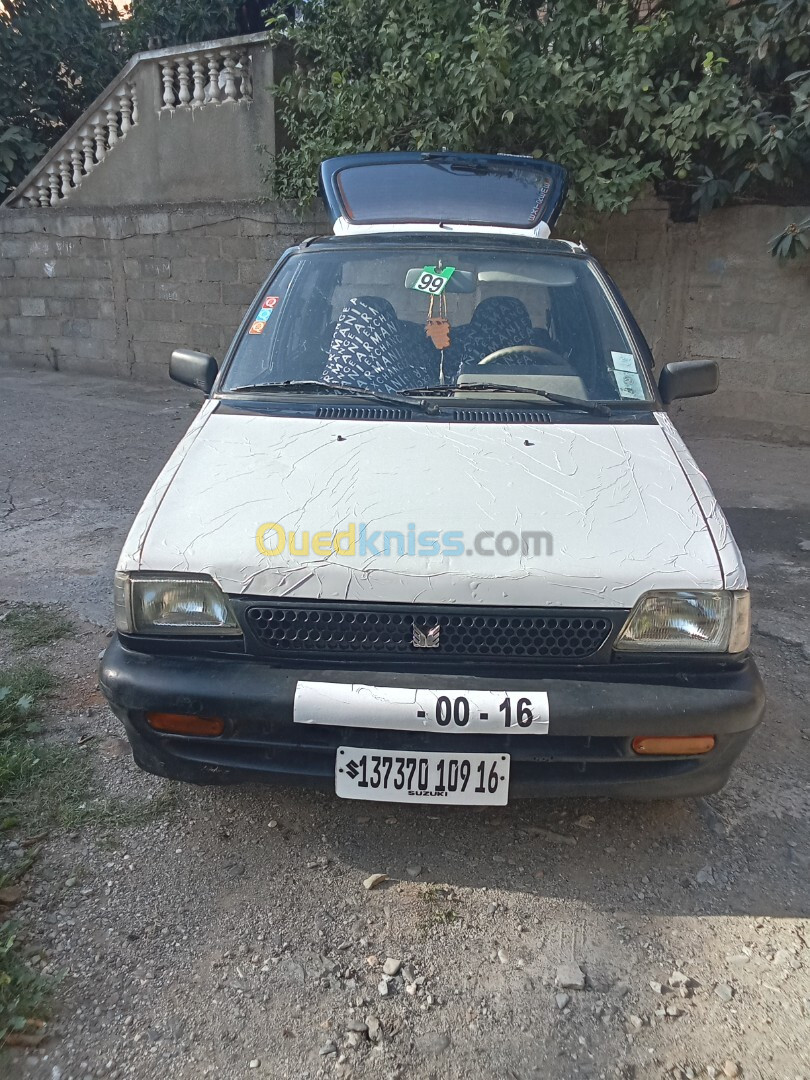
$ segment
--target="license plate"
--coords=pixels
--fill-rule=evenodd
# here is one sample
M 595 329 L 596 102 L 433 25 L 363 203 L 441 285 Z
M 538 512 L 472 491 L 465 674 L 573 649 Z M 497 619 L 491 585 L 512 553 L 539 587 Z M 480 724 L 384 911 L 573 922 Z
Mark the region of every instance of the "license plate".
M 345 799 L 397 802 L 438 802 L 448 805 L 506 805 L 508 800 L 510 757 L 504 754 L 457 754 L 433 752 L 388 752 L 377 749 L 342 746 L 337 749 L 335 772 L 336 795 Z
M 549 729 L 549 708 L 547 692 L 416 689 L 342 683 L 300 681 L 296 688 L 294 704 L 294 722 L 298 723 L 356 728 L 385 729 L 507 735 L 546 735 Z

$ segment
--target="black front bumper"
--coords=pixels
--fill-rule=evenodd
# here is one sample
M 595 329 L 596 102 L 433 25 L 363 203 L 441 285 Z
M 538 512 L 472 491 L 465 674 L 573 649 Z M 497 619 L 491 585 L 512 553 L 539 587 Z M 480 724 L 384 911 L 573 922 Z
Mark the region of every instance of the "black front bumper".
M 752 659 L 728 670 L 699 670 L 677 673 L 624 671 L 613 665 L 589 673 L 507 680 L 469 676 L 282 667 L 244 656 L 222 657 L 155 655 L 129 649 L 116 637 L 105 652 L 100 671 L 100 685 L 117 716 L 124 722 L 137 765 L 158 775 L 196 783 L 230 783 L 244 781 L 284 781 L 333 788 L 336 747 L 344 745 L 403 751 L 504 752 L 511 755 L 510 798 L 571 795 L 649 798 L 696 796 L 716 791 L 726 782 L 731 767 L 763 715 L 765 691 Z M 527 693 L 543 690 L 549 693 L 550 723 L 548 735 L 483 735 L 303 725 L 293 723 L 293 696 L 299 679 L 403 687 L 426 685 L 456 693 L 474 689 L 493 689 Z M 630 746 L 636 735 L 716 735 L 716 749 L 697 757 L 641 757 Z M 226 732 L 216 739 L 160 734 L 146 724 L 145 714 L 152 711 L 224 718 Z

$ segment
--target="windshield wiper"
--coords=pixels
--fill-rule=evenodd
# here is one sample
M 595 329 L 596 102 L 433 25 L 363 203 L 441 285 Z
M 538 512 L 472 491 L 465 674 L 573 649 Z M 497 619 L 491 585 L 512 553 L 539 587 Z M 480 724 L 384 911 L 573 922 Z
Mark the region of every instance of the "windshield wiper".
M 434 386 L 406 389 L 403 394 L 430 395 L 449 394 L 458 391 L 465 392 L 506 392 L 537 396 L 545 400 L 597 415 L 610 416 L 612 411 L 606 404 L 568 396 L 535 388 L 497 383 L 473 383 L 471 384 L 444 386 Z
M 307 391 L 334 393 L 354 396 L 406 408 L 415 407 L 423 411 L 427 408 L 420 403 L 392 394 L 340 384 L 336 384 L 317 380 L 288 380 L 281 382 L 244 385 L 228 389 L 227 393 L 269 393 Z

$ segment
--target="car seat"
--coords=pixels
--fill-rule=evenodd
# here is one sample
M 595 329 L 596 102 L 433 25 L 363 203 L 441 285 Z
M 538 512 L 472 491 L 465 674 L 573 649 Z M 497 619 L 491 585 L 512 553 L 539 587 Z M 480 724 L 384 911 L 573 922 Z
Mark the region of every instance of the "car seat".
M 496 350 L 515 345 L 531 343 L 533 327 L 530 315 L 523 302 L 514 297 L 494 296 L 481 301 L 477 306 L 468 325 L 457 330 L 455 339 L 460 348 L 459 373 L 485 373 L 487 369 L 478 366 L 482 359 Z M 496 362 L 498 371 L 515 367 L 525 367 L 527 354 L 517 353 Z
M 416 356 L 408 344 L 402 327 L 390 302 L 381 297 L 363 296 L 348 300 L 336 322 L 323 375 L 324 381 L 342 385 L 390 393 L 397 393 L 410 387 L 424 385 L 427 375 L 422 357 Z

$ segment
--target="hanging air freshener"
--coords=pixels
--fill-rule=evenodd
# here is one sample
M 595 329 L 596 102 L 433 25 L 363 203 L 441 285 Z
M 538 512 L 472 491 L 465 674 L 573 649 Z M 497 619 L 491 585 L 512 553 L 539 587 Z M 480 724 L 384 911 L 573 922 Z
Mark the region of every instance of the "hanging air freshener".
M 443 317 L 433 317 L 427 319 L 426 329 L 426 333 L 433 343 L 436 348 L 441 350 L 450 347 L 450 324 L 448 319 Z
M 427 322 L 425 328 L 426 334 L 437 349 L 442 350 L 451 346 L 450 334 L 450 323 L 447 317 L 447 305 L 445 296 L 441 295 L 439 299 L 439 314 L 434 317 L 434 296 L 430 297 Z
M 447 317 L 447 303 L 443 290 L 439 295 L 439 314 L 434 317 L 434 294 L 429 297 L 428 315 L 425 330 L 427 336 L 440 352 L 439 369 L 439 381 L 442 386 L 445 382 L 444 367 L 444 350 L 451 346 L 450 331 L 450 323 Z M 453 268 L 448 268 L 452 275 Z

